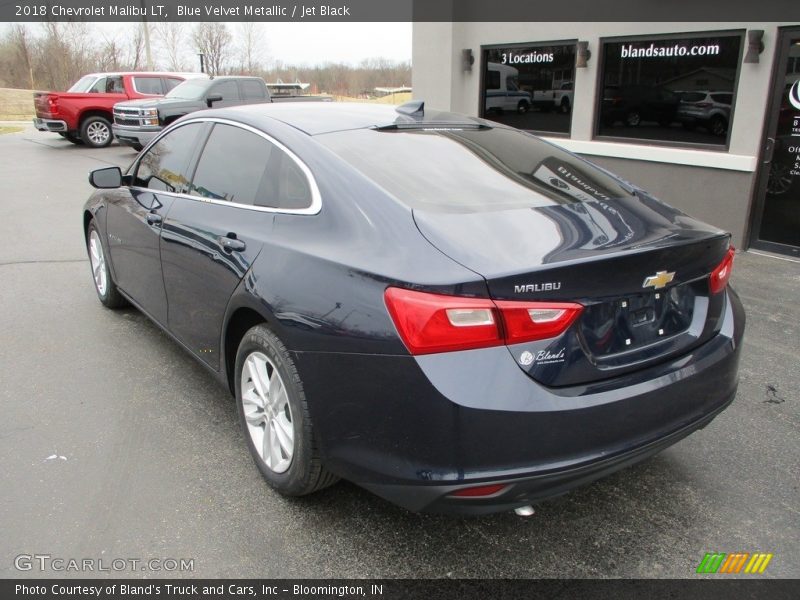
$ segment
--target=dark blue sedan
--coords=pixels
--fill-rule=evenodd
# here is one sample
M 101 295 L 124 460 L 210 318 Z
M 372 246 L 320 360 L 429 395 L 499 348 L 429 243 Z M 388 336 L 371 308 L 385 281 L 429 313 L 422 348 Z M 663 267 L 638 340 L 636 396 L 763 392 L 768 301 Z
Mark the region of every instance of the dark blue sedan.
M 159 325 L 212 372 L 235 398 L 251 455 L 269 484 L 285 495 L 309 494 L 344 477 L 410 510 L 470 513 L 520 509 L 645 459 L 709 423 L 734 399 L 744 316 L 738 297 L 728 285 L 734 254 L 728 234 L 696 220 L 576 156 L 524 132 L 479 119 L 428 110 L 420 103 L 401 106 L 299 103 L 250 106 L 198 112 L 173 124 L 148 146 L 124 173 L 114 166 L 90 174 L 95 191 L 82 216 L 99 301 L 111 309 L 131 303 Z

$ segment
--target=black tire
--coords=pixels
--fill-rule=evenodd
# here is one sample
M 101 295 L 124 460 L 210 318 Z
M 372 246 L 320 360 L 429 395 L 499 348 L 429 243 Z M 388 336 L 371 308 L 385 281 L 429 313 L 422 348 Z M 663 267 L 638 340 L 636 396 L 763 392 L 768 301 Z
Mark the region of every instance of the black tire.
M 99 116 L 92 116 L 87 118 L 82 122 L 80 132 L 80 137 L 86 145 L 94 148 L 107 147 L 113 140 L 113 134 L 111 124 L 106 118 Z
M 96 292 L 101 303 L 108 308 L 115 309 L 124 307 L 129 304 L 126 299 L 122 296 L 113 280 L 109 269 L 104 247 L 102 243 L 102 237 L 94 221 L 90 221 L 87 231 L 87 252 L 89 255 L 89 261 Z M 103 259 L 100 268 L 104 270 L 105 284 L 104 288 L 98 282 L 95 273 L 96 262 L 92 254 L 92 239 L 96 239 L 97 246 Z
M 728 126 L 727 120 L 723 117 L 716 115 L 710 120 L 709 125 L 709 129 L 713 135 L 720 137 L 724 136 L 727 132 Z
M 571 108 L 569 99 L 567 97 L 563 97 L 561 101 L 560 106 L 560 112 L 564 114 L 568 114 L 569 113 Z
M 517 111 L 519 114 L 523 114 L 527 113 L 530 109 L 530 103 L 525 100 L 520 100 L 517 107 Z
M 240 422 L 250 453 L 263 476 L 271 487 L 285 496 L 299 496 L 306 495 L 332 485 L 338 481 L 338 477 L 328 472 L 323 466 L 314 432 L 302 383 L 295 365 L 286 347 L 264 323 L 252 328 L 245 333 L 238 348 L 235 365 L 235 393 Z M 268 466 L 257 449 L 246 418 L 243 396 L 243 384 L 252 381 L 248 374 L 244 375 L 247 382 L 243 382 L 243 375 L 246 360 L 253 355 L 266 357 L 279 376 L 285 390 L 294 437 L 294 446 L 288 469 L 282 472 L 277 472 Z M 263 423 L 266 434 L 267 423 Z
M 59 132 L 59 135 L 76 145 L 82 145 L 83 141 L 80 137 L 72 133 L 68 132 Z
M 625 117 L 625 124 L 630 127 L 638 127 L 641 122 L 641 113 L 637 110 L 629 110 Z

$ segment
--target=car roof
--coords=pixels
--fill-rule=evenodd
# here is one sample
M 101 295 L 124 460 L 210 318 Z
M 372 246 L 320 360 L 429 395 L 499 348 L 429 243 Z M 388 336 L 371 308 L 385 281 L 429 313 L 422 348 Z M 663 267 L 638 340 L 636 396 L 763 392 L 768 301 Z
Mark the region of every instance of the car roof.
M 222 118 L 229 118 L 257 127 L 267 126 L 269 120 L 279 120 L 311 136 L 338 131 L 400 125 L 428 126 L 432 127 L 485 124 L 481 120 L 454 113 L 427 110 L 420 116 L 409 116 L 399 113 L 396 106 L 380 104 L 337 102 L 303 102 L 278 102 L 237 106 L 205 112 L 207 115 Z

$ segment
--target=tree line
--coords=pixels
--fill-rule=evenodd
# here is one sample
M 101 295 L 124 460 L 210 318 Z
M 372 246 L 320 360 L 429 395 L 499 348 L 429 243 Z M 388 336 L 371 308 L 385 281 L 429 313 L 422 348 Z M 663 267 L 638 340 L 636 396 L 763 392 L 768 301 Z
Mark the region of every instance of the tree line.
M 223 23 L 150 23 L 147 30 L 143 24 L 121 23 L 109 30 L 101 30 L 88 22 L 48 23 L 38 24 L 11 24 L 0 38 L 0 87 L 46 90 L 65 90 L 86 73 L 115 71 L 160 70 L 195 73 L 201 69 L 198 54 L 202 54 L 206 72 L 212 75 L 232 74 L 261 76 L 268 82 L 280 80 L 289 83 L 297 80 L 312 84 L 312 91 L 337 95 L 356 96 L 371 93 L 377 86 L 402 86 L 411 84 L 411 67 L 409 62 L 399 62 L 377 57 L 363 60 L 357 65 L 328 62 L 313 66 L 287 64 L 281 61 L 269 60 L 267 39 L 259 23 L 241 23 L 230 25 Z

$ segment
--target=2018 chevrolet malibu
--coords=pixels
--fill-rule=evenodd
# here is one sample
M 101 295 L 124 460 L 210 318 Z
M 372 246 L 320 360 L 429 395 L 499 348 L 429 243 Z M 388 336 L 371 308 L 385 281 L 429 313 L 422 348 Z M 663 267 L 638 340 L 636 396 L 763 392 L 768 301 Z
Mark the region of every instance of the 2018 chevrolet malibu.
M 111 309 L 131 302 L 209 369 L 234 394 L 250 453 L 269 484 L 285 495 L 308 494 L 344 477 L 410 510 L 478 513 L 519 508 L 591 481 L 650 456 L 710 422 L 734 399 L 744 314 L 739 298 L 728 285 L 734 254 L 728 234 L 692 218 L 580 158 L 524 132 L 479 119 L 426 110 L 420 103 L 401 107 L 342 104 L 260 105 L 198 112 L 172 125 L 142 152 L 124 174 L 116 167 L 94 170 L 89 179 L 97 189 L 85 206 L 83 226 L 99 301 Z

